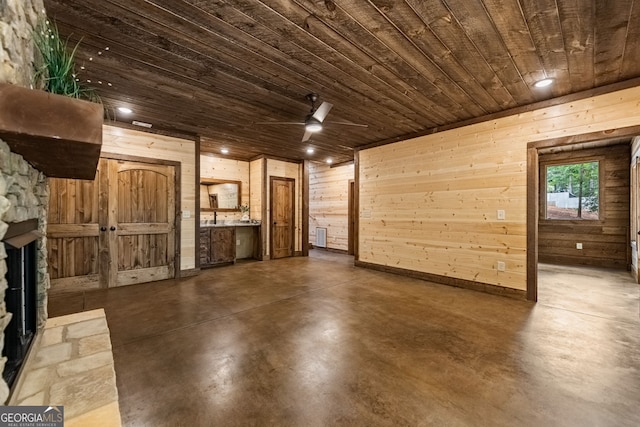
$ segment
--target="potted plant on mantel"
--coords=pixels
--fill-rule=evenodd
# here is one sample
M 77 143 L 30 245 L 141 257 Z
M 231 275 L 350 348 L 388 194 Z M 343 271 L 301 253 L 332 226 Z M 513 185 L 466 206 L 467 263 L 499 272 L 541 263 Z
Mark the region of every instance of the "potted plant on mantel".
M 0 138 L 10 146 L 11 150 L 21 155 L 38 170 L 51 177 L 85 179 L 94 180 L 102 144 L 102 128 L 104 111 L 102 104 L 81 99 L 86 98 L 97 101 L 92 91 L 81 87 L 76 80 L 74 65 L 74 58 L 77 46 L 70 50 L 67 41 L 61 39 L 55 26 L 50 26 L 48 21 L 44 21 L 34 32 L 34 43 L 41 57 L 35 66 L 36 86 L 45 90 L 31 89 L 15 85 L 0 83 Z

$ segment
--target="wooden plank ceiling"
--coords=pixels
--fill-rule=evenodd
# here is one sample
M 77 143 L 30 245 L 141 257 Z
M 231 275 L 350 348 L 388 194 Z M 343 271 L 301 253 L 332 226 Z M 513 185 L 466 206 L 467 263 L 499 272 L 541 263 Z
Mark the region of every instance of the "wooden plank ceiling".
M 153 124 L 153 128 L 176 134 L 200 135 L 203 152 L 218 153 L 223 146 L 230 150 L 229 156 L 246 160 L 261 154 L 296 159 L 347 161 L 353 159 L 353 148 L 423 131 L 640 76 L 640 3 L 633 0 L 602 1 L 598 0 L 311 0 L 44 0 L 48 15 L 73 43 L 82 40 L 78 52 L 79 78 L 96 88 L 110 112 L 111 120 L 130 124 L 134 120 Z M 301 143 L 304 127 L 293 125 L 263 125 L 256 122 L 275 121 L 302 122 L 310 108 L 304 96 L 312 91 L 334 105 L 326 120 L 368 124 L 366 128 L 329 123 L 307 143 Z M 546 89 L 533 88 L 535 81 L 550 77 L 555 83 Z M 119 106 L 131 107 L 133 114 L 126 116 L 114 110 Z M 311 156 L 304 151 L 311 145 L 316 151 Z

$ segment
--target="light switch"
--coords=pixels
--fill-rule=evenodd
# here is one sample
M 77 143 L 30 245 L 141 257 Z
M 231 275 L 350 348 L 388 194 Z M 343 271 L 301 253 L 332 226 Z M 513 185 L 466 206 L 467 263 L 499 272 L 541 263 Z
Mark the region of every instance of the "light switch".
M 497 264 L 497 270 L 503 272 L 505 271 L 506 267 L 505 262 L 501 261 L 498 261 Z
M 576 249 L 581 250 L 583 249 L 583 247 L 582 243 L 576 243 Z
M 236 245 L 239 246 L 240 246 L 241 242 L 240 244 L 240 239 L 237 239 L 236 241 Z
M 497 219 L 500 220 L 505 220 L 506 215 L 505 210 L 497 210 Z

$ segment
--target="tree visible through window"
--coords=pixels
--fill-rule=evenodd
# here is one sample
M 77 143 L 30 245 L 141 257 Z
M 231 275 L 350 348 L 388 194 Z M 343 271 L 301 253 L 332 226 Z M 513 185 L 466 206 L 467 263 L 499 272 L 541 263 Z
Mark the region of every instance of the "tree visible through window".
M 581 163 L 547 166 L 546 171 L 547 196 L 546 209 L 546 219 L 576 219 L 599 220 L 599 161 Z

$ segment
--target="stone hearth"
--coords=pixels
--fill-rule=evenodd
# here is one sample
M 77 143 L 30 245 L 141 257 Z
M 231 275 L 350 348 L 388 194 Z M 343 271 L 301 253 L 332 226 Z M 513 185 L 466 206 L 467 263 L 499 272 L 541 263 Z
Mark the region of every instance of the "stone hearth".
M 24 368 L 23 373 L 8 404 L 13 405 L 63 405 L 65 409 L 65 426 L 120 426 L 120 417 L 113 359 L 110 338 L 104 310 L 100 309 L 52 318 L 47 321 L 43 331 L 36 339 L 33 350 Z

